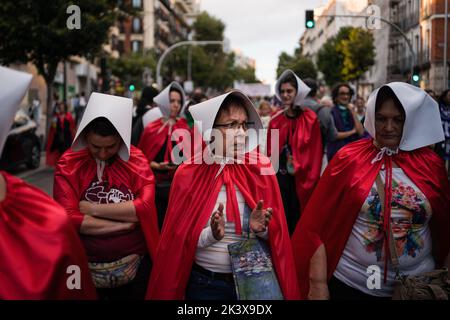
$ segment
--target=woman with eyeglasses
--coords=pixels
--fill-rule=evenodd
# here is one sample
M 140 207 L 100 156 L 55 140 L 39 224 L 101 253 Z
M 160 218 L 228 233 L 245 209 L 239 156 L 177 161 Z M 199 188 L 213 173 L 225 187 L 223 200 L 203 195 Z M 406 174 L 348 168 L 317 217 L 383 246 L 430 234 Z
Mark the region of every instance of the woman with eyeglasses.
M 203 150 L 178 168 L 173 181 L 166 218 L 156 259 L 152 272 L 147 298 L 151 299 L 178 300 L 234 300 L 242 298 L 237 292 L 231 257 L 228 246 L 249 239 L 267 244 L 270 249 L 271 258 L 280 290 L 275 290 L 265 276 L 257 278 L 260 283 L 256 286 L 245 286 L 254 299 L 269 299 L 273 291 L 280 291 L 283 299 L 298 299 L 298 293 L 291 246 L 285 219 L 281 197 L 278 189 L 274 171 L 268 158 L 258 152 L 258 136 L 262 127 L 261 121 L 251 101 L 241 91 L 232 91 L 225 94 L 190 107 L 190 111 L 195 122 L 196 129 L 202 134 L 205 144 Z M 261 271 L 265 275 L 266 269 L 258 269 L 267 259 L 259 260 L 260 250 L 251 249 L 249 255 L 240 256 L 241 277 L 250 273 Z M 255 259 L 247 258 L 253 252 Z
M 315 112 L 301 105 L 311 89 L 290 70 L 285 70 L 276 83 L 276 94 L 283 104 L 284 108 L 273 116 L 269 124 L 267 140 L 267 155 L 271 157 L 273 164 L 277 163 L 275 157 L 279 155 L 277 177 L 281 193 L 289 231 L 292 234 L 302 211 L 306 204 L 320 176 L 322 161 L 322 146 L 320 126 Z M 275 137 L 278 132 L 278 140 L 273 141 L 271 136 Z
M 347 84 L 339 84 L 332 90 L 332 97 L 334 104 L 331 112 L 337 132 L 336 140 L 327 142 L 327 156 L 329 162 L 340 148 L 351 142 L 359 140 L 364 134 L 364 129 L 353 106 L 350 102 L 354 92 L 352 88 Z

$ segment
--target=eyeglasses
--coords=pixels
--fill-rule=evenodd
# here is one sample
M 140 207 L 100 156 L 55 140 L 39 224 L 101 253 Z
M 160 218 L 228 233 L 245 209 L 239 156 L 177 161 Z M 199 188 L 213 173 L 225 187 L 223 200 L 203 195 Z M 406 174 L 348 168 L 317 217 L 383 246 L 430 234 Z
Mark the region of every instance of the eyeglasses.
M 220 124 L 215 124 L 214 127 L 221 127 L 227 129 L 237 130 L 240 128 L 241 128 L 245 131 L 251 126 L 255 124 L 254 122 L 242 122 L 242 123 L 235 121 L 234 121 L 230 123 Z
M 346 95 L 344 96 L 349 96 L 352 94 L 349 92 L 339 92 L 338 95 L 342 96 Z

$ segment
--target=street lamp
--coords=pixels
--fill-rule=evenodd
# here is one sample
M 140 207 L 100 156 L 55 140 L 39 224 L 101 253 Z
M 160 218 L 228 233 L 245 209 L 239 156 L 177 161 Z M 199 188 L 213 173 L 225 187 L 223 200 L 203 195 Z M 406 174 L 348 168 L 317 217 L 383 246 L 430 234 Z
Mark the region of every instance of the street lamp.
M 173 50 L 181 46 L 188 45 L 206 45 L 215 44 L 219 45 L 226 46 L 226 41 L 205 40 L 201 41 L 189 40 L 191 41 L 182 41 L 174 44 L 165 50 L 164 52 L 159 59 L 157 65 L 156 73 L 157 83 L 160 89 L 162 88 L 162 83 L 161 70 L 162 64 L 167 55 Z

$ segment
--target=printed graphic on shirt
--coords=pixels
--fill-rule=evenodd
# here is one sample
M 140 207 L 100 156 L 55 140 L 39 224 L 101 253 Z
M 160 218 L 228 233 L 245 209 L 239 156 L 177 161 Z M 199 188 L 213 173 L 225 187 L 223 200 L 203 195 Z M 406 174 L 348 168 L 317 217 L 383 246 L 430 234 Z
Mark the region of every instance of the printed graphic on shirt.
M 395 241 L 398 256 L 409 256 L 414 258 L 424 247 L 424 240 L 419 232 L 428 219 L 426 204 L 426 199 L 412 187 L 400 182 L 393 180 L 393 194 L 392 199 L 391 224 Z M 380 199 L 377 191 L 374 186 L 370 192 L 365 205 L 368 205 L 368 210 L 364 210 L 368 224 L 368 230 L 363 234 L 364 240 L 365 250 L 370 253 L 375 253 L 378 261 L 382 260 L 383 245 L 384 241 L 383 226 L 383 217 L 381 211 Z
M 119 203 L 129 201 L 134 199 L 133 193 L 123 184 L 119 187 L 110 187 L 108 181 L 97 182 L 99 181 L 94 181 L 86 191 L 84 195 L 84 199 L 92 203 L 98 204 L 102 204 Z

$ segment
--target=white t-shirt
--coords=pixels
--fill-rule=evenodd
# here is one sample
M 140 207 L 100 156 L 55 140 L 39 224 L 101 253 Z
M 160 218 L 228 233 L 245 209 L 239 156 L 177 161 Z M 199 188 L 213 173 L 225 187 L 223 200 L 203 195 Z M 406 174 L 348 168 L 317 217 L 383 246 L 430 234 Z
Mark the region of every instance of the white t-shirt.
M 245 201 L 241 193 L 236 185 L 234 185 L 236 192 L 236 197 L 238 204 L 240 215 L 243 234 L 238 236 L 235 232 L 235 222 L 228 222 L 226 216 L 226 201 L 227 203 L 226 189 L 225 185 L 223 185 L 218 195 L 213 211 L 214 213 L 221 202 L 225 208 L 223 210 L 225 222 L 225 233 L 223 239 L 218 241 L 213 237 L 212 230 L 210 226 L 210 219 L 208 219 L 206 226 L 202 231 L 198 241 L 197 249 L 195 259 L 196 263 L 206 269 L 214 272 L 223 273 L 232 273 L 230 256 L 228 250 L 228 244 L 246 240 L 248 237 L 244 229 L 245 228 L 243 214 L 244 213 Z M 256 234 L 259 238 L 268 239 L 268 228 L 266 231 Z M 254 238 L 256 235 L 250 232 L 250 238 Z
M 342 255 L 335 271 L 334 276 L 349 286 L 374 296 L 387 297 L 392 296 L 395 272 L 389 261 L 387 281 L 384 285 L 384 245 L 383 220 L 380 202 L 375 182 L 366 199 L 356 220 Z M 433 270 L 435 266 L 432 256 L 432 243 L 429 223 L 432 213 L 431 206 L 425 196 L 411 180 L 406 176 L 401 168 L 393 168 L 392 183 L 392 202 L 391 223 L 399 260 L 399 269 L 402 274 L 413 275 Z M 367 270 L 372 265 L 378 266 L 381 271 L 380 288 L 370 289 L 367 284 L 370 274 Z M 380 174 L 384 183 L 385 172 L 381 169 Z

